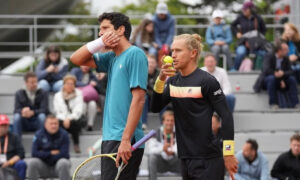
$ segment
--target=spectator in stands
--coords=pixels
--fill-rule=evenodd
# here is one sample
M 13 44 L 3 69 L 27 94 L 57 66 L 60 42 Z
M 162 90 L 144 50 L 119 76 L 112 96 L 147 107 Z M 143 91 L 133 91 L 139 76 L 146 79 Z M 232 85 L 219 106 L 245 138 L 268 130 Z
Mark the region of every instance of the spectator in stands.
M 133 33 L 133 36 L 131 40 L 131 43 L 142 49 L 148 54 L 156 55 L 156 50 L 158 47 L 157 43 L 155 43 L 154 38 L 154 25 L 152 19 L 145 18 L 138 26 Z
M 168 8 L 166 3 L 160 2 L 156 7 L 156 13 L 153 21 L 154 23 L 154 35 L 155 41 L 158 46 L 159 51 L 158 54 L 158 59 L 160 60 L 163 55 L 165 55 L 169 54 L 170 47 L 172 43 L 175 33 L 175 18 L 169 13 Z
M 79 135 L 81 128 L 82 124 L 83 110 L 84 103 L 83 98 L 81 91 L 75 88 L 76 83 L 76 79 L 77 78 L 72 75 L 66 75 L 63 80 L 63 86 L 62 90 L 55 94 L 53 103 L 54 105 L 54 110 L 56 114 L 56 118 L 59 119 L 60 125 L 62 127 L 68 131 L 72 136 L 73 141 L 74 145 L 74 150 L 76 153 L 80 153 L 79 140 Z
M 33 180 L 37 180 L 40 178 L 48 178 L 57 177 L 61 180 L 66 180 L 70 179 L 70 172 L 69 149 L 69 140 L 68 133 L 64 129 L 59 127 L 59 120 L 53 115 L 48 115 L 45 121 L 44 127 L 38 131 L 36 133 L 33 139 L 32 150 L 32 158 L 28 162 L 28 179 Z
M 107 84 L 108 76 L 107 78 L 107 73 L 101 72 L 102 73 L 97 73 L 96 76 L 98 81 L 99 91 L 99 99 L 97 103 L 98 105 L 98 110 L 99 112 L 103 112 L 103 108 L 104 108 L 106 92 Z
M 227 73 L 223 68 L 217 67 L 217 62 L 215 57 L 214 54 L 210 53 L 209 53 L 205 56 L 204 61 L 204 67 L 200 68 L 205 71 L 206 71 L 215 77 L 219 83 L 225 95 L 227 103 L 232 113 L 234 111 L 235 103 L 236 99 L 234 95 L 231 91 L 231 86 Z
M 233 21 L 231 25 L 232 29 L 233 32 L 240 41 L 237 48 L 236 49 L 236 55 L 235 62 L 234 66 L 235 70 L 239 70 L 239 68 L 242 62 L 249 50 L 249 43 L 248 43 L 241 39 L 243 39 L 243 35 L 254 30 L 256 30 L 262 34 L 264 35 L 266 32 L 266 27 L 264 22 L 262 18 L 255 11 L 255 5 L 250 1 L 248 1 L 243 4 L 243 9 L 241 14 Z M 263 56 L 265 52 L 259 51 L 257 51 L 257 54 Z
M 239 164 L 238 165 L 238 171 L 235 175 L 236 180 L 269 180 L 268 160 L 262 152 L 258 151 L 258 143 L 253 139 L 248 139 L 244 145 L 242 150 L 238 152 L 236 156 L 238 160 Z
M 175 135 L 174 121 L 174 115 L 173 111 L 168 110 L 164 112 L 163 117 L 163 121 L 162 125 L 157 131 L 156 136 L 149 141 L 149 157 L 148 164 L 150 180 L 156 180 L 157 178 L 157 172 L 161 173 L 170 171 L 171 172 L 175 172 L 179 173 L 180 171 L 180 165 L 179 167 L 180 162 L 179 158 L 177 156 L 177 147 Z
M 59 48 L 55 46 L 51 46 L 47 49 L 45 58 L 40 61 L 36 69 L 36 73 L 39 81 L 38 87 L 48 92 L 56 92 L 60 90 L 63 84 L 62 80 L 68 71 L 68 62 L 65 58 L 61 57 L 61 52 Z
M 77 67 L 72 69 L 71 72 L 76 78 L 77 79 L 76 83 L 76 87 L 80 87 L 89 86 L 89 85 L 93 87 L 99 92 L 100 89 L 99 84 L 97 78 L 93 72 L 92 71 L 90 67 L 86 66 L 82 66 L 79 68 Z M 96 100 L 91 100 L 84 103 L 84 110 L 86 111 L 87 121 L 88 128 L 87 129 L 88 131 L 92 131 L 92 127 L 94 123 L 95 118 L 97 113 L 97 105 Z
M 6 116 L 8 115 L 0 114 L 0 168 L 11 168 L 15 169 L 18 174 L 18 175 L 21 180 L 25 180 L 26 172 L 26 165 L 25 161 L 21 160 L 24 158 L 24 149 L 20 140 L 19 137 L 9 131 L 9 118 Z
M 279 180 L 299 180 L 300 178 L 300 134 L 294 134 L 290 139 L 290 150 L 280 155 L 275 162 L 271 171 L 271 175 L 273 178 L 277 178 Z
M 216 58 L 217 62 L 219 62 L 219 57 L 222 52 L 226 57 L 227 64 L 229 69 L 232 69 L 233 67 L 232 59 L 229 46 L 232 41 L 232 35 L 231 31 L 230 26 L 226 25 L 223 19 L 224 16 L 222 11 L 218 10 L 215 10 L 212 15 L 213 21 L 212 25 L 209 26 L 206 31 L 206 41 L 209 45 L 212 52 Z
M 147 55 L 148 63 L 148 80 L 147 89 L 146 100 L 144 106 L 142 117 L 143 125 L 143 129 L 146 129 L 147 125 L 147 117 L 151 100 L 149 99 L 152 97 L 153 91 L 153 87 L 158 75 L 159 75 L 159 71 L 157 68 L 157 63 L 156 59 L 154 55 Z
M 284 31 L 282 36 L 282 40 L 283 40 L 287 43 L 289 47 L 289 50 L 288 54 L 291 65 L 292 70 L 293 70 L 297 80 L 300 85 L 300 58 L 299 60 L 300 52 L 300 36 L 299 32 L 297 28 L 294 24 L 288 23 L 287 22 L 284 26 Z
M 37 77 L 34 73 L 30 72 L 24 76 L 25 84 L 25 88 L 17 91 L 15 95 L 15 102 L 14 117 L 13 130 L 17 135 L 21 136 L 22 131 L 35 131 L 39 129 L 43 126 L 46 115 L 48 112 L 48 94 L 41 89 L 37 89 Z
M 279 42 L 275 44 L 274 53 L 270 53 L 265 56 L 263 68 L 262 72 L 255 84 L 254 88 L 257 93 L 265 86 L 268 92 L 269 96 L 269 104 L 272 109 L 279 109 L 278 92 L 287 92 L 288 98 L 291 104 L 290 106 L 294 108 L 294 107 L 298 107 L 299 99 L 298 101 L 297 87 L 297 83 L 292 71 L 289 60 L 287 56 L 288 52 L 288 45 L 284 42 Z

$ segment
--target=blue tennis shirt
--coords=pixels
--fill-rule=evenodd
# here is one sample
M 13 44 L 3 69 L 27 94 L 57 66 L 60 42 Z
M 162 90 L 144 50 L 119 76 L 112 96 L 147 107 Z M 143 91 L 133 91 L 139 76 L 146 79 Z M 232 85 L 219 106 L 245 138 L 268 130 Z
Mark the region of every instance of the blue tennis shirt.
M 115 140 L 120 141 L 127 122 L 127 119 L 132 99 L 131 89 L 138 87 L 147 90 L 148 67 L 148 63 L 147 58 L 144 52 L 140 49 L 135 46 L 131 46 L 123 52 L 117 57 L 114 52 L 101 53 L 97 53 L 93 54 L 94 61 L 97 67 L 96 70 L 98 72 L 106 72 L 108 76 L 108 81 L 106 93 L 106 97 L 104 110 L 103 125 L 103 141 L 111 140 Z M 141 117 L 135 131 L 134 136 L 137 141 L 143 137 L 142 122 Z

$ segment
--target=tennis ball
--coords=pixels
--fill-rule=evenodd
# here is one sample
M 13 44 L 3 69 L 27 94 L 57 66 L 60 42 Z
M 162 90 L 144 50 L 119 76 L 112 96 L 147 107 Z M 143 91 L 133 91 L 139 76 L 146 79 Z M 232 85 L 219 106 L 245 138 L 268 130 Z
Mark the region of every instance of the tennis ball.
M 172 64 L 173 62 L 173 58 L 170 56 L 165 56 L 163 60 L 164 64 L 168 64 L 166 63 Z

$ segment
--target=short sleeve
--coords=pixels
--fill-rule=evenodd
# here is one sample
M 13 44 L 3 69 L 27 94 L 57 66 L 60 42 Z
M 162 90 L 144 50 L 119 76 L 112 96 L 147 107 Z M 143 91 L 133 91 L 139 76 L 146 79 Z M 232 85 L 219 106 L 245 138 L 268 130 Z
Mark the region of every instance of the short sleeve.
M 129 81 L 130 89 L 139 87 L 147 91 L 148 68 L 148 61 L 146 55 L 141 50 L 137 49 L 135 49 L 132 54 L 129 61 L 128 62 L 128 67 Z
M 112 58 L 116 57 L 114 56 L 116 55 L 112 52 L 109 52 L 105 53 L 97 53 L 93 54 L 93 58 L 95 62 L 96 66 L 96 71 L 99 72 L 108 72 L 109 66 L 110 68 L 110 63 L 112 62 Z
M 213 105 L 218 103 L 223 100 L 224 100 L 225 97 L 222 89 L 220 86 L 219 82 L 213 77 L 211 76 L 206 83 L 206 88 L 207 90 L 206 95 L 209 100 L 212 104 Z

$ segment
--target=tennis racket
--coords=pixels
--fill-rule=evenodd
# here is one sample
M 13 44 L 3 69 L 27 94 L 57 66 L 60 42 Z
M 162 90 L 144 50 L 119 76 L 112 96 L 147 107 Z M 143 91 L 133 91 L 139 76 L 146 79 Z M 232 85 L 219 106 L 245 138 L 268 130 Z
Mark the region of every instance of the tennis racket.
M 73 174 L 72 180 L 101 180 L 101 166 L 105 166 L 105 164 L 101 164 L 101 158 L 108 158 L 116 162 L 116 159 L 117 153 L 113 153 L 109 154 L 101 154 L 93 156 L 89 158 L 83 162 L 78 166 Z M 132 146 L 131 151 L 135 150 L 156 134 L 156 130 L 151 130 L 148 134 L 141 139 Z M 122 162 L 118 168 L 117 174 L 116 175 L 115 180 L 118 180 L 121 173 L 125 168 L 127 164 L 125 164 Z

